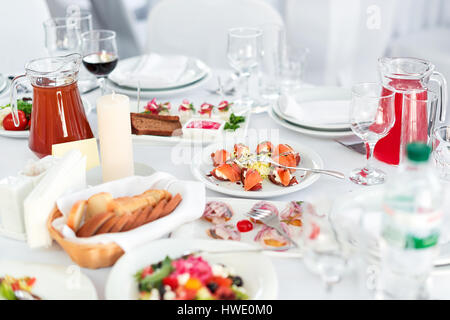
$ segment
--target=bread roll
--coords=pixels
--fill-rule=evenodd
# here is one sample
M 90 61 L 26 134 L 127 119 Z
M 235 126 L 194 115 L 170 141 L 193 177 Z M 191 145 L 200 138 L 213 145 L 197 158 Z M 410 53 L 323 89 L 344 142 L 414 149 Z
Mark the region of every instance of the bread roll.
M 87 201 L 86 221 L 87 220 L 89 220 L 95 216 L 99 214 L 109 211 L 108 208 L 109 203 L 113 200 L 112 194 L 103 192 L 94 195 L 90 197 Z
M 67 220 L 67 226 L 68 226 L 75 232 L 77 232 L 85 215 L 87 205 L 87 201 L 85 200 L 80 200 L 75 203 L 71 209 Z

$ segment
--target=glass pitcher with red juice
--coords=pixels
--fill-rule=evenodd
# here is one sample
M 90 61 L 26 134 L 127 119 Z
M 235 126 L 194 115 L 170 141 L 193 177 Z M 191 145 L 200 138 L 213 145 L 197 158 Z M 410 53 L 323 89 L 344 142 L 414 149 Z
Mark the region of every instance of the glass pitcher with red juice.
M 395 92 L 395 124 L 386 137 L 379 140 L 374 150 L 374 156 L 379 160 L 389 164 L 398 165 L 402 159 L 406 144 L 413 141 L 428 142 L 429 127 L 435 123 L 437 116 L 439 121 L 445 121 L 445 114 L 447 98 L 447 87 L 445 78 L 438 72 L 435 71 L 435 66 L 431 63 L 424 60 L 413 58 L 392 58 L 384 57 L 379 59 L 379 70 L 381 79 L 383 86 L 383 91 L 388 92 Z M 429 89 L 431 82 L 436 82 L 439 88 L 439 102 L 431 105 L 435 110 L 428 110 L 425 103 L 416 103 L 413 101 L 423 101 L 427 99 Z
M 77 85 L 78 72 L 81 64 L 81 55 L 75 53 L 65 56 L 35 59 L 27 63 L 25 67 L 26 71 L 25 75 L 18 76 L 13 80 L 11 92 L 11 103 L 13 119 L 16 126 L 18 125 L 17 96 L 17 86 L 25 81 L 30 81 L 33 87 L 33 98 L 30 125 L 29 147 L 37 156 L 41 158 L 52 153 L 52 145 L 62 143 L 93 138 L 93 134 L 86 116 Z

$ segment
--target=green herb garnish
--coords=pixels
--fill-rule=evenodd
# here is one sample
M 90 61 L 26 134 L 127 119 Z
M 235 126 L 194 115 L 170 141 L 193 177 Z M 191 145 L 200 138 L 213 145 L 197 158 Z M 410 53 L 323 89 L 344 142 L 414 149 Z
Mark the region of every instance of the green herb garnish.
M 227 121 L 224 127 L 224 130 L 232 130 L 234 131 L 240 127 L 239 123 L 245 122 L 245 117 L 243 116 L 236 116 L 233 112 L 230 116 L 228 123 Z
M 32 108 L 32 104 L 26 101 L 22 100 L 18 99 L 20 100 L 17 100 L 17 106 L 18 110 L 23 111 L 27 117 L 28 119 L 31 115 Z M 0 107 L 0 109 L 4 109 L 12 106 L 9 104 Z

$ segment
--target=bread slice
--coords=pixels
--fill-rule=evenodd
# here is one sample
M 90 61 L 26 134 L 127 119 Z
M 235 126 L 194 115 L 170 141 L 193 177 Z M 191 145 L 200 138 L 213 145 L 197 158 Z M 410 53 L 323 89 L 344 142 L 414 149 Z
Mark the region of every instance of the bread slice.
M 131 121 L 132 133 L 138 135 L 146 135 L 169 136 L 178 136 L 182 135 L 182 126 L 179 117 L 177 116 L 156 115 L 141 113 L 131 113 L 130 116 Z
M 85 200 L 80 200 L 75 203 L 72 207 L 69 214 L 67 221 L 67 226 L 68 226 L 75 232 L 77 232 L 80 226 L 86 211 L 87 205 L 87 201 Z
M 114 217 L 116 215 L 112 212 L 103 212 L 105 213 L 98 214 L 96 215 L 92 218 L 86 221 L 82 227 L 77 231 L 76 235 L 79 237 L 89 237 L 94 235 L 102 226 L 105 223 L 110 219 Z
M 182 200 L 182 198 L 180 194 L 176 194 L 165 206 L 162 212 L 163 213 L 159 215 L 159 218 L 161 218 L 168 215 L 176 209 L 176 208 Z
M 132 220 L 132 215 L 126 214 L 122 216 L 121 215 L 119 219 L 113 226 L 109 231 L 111 233 L 121 232 L 123 228 L 127 223 L 131 218 Z
M 89 220 L 95 216 L 99 214 L 104 213 L 111 210 L 108 210 L 108 206 L 111 201 L 113 201 L 113 197 L 110 193 L 102 192 L 103 193 L 98 193 L 90 197 L 87 201 L 86 220 Z
M 147 207 L 142 209 L 136 214 L 134 223 L 131 226 L 129 230 L 135 229 L 135 228 L 139 227 L 144 224 L 146 219 L 147 213 Z
M 164 199 L 158 203 L 156 207 L 155 206 L 151 212 L 150 212 L 146 218 L 145 224 L 153 221 L 159 218 L 159 217 L 162 213 L 164 208 L 167 203 L 168 202 Z
M 110 232 L 110 231 L 117 222 L 121 217 L 122 216 L 114 216 L 107 221 L 97 230 L 96 235 Z
M 118 215 L 129 214 L 145 207 L 148 205 L 148 201 L 144 198 L 137 196 L 133 197 L 123 197 L 115 199 L 109 203 L 108 207 L 108 211 L 113 211 Z

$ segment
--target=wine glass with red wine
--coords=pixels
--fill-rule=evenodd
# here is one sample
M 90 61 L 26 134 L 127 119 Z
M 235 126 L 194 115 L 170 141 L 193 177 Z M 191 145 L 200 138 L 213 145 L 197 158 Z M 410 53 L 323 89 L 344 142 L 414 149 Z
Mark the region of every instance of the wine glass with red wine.
M 99 79 L 102 95 L 104 95 L 106 90 L 106 79 L 116 66 L 118 61 L 118 53 L 116 41 L 116 32 L 109 30 L 92 30 L 86 32 L 81 35 L 82 41 L 82 45 L 83 63 L 87 70 L 93 74 Z

